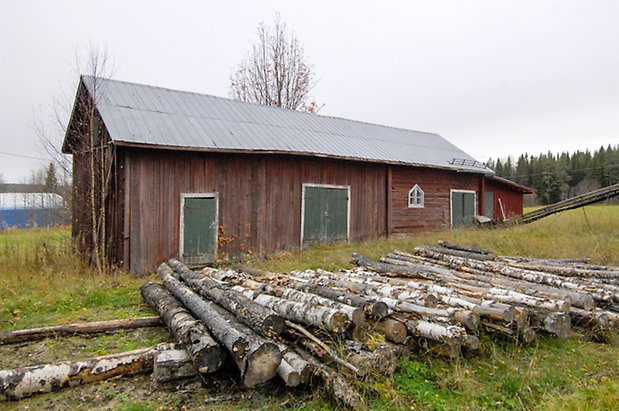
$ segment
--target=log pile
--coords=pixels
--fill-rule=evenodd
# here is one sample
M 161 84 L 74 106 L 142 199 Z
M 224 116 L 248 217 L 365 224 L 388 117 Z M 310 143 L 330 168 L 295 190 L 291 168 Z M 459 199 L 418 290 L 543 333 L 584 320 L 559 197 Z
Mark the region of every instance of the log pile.
M 413 352 L 453 358 L 480 350 L 479 333 L 487 333 L 529 344 L 541 333 L 567 339 L 572 327 L 581 327 L 594 341 L 607 342 L 619 322 L 619 268 L 589 264 L 585 259 L 564 260 L 534 259 L 499 256 L 487 250 L 440 242 L 440 247 L 421 246 L 409 253 L 394 251 L 377 262 L 353 253 L 352 260 L 358 268 L 335 273 L 320 269 L 293 272 L 286 274 L 265 272 L 241 266 L 235 270 L 205 269 L 195 272 L 174 258 L 157 269 L 161 284 L 148 282 L 141 287 L 143 297 L 178 341 L 178 346 L 161 345 L 139 352 L 139 362 L 129 353 L 136 372 L 153 372 L 155 381 L 162 383 L 188 377 L 205 377 L 225 367 L 234 367 L 241 383 L 251 388 L 278 377 L 288 388 L 320 382 L 340 404 L 353 408 L 364 408 L 363 398 L 351 387 L 350 380 L 369 375 L 389 375 L 395 371 L 397 357 Z M 0 372 L 0 393 L 7 399 L 19 398 L 34 393 L 95 380 L 99 358 L 84 363 Z M 24 388 L 24 382 L 35 380 L 50 369 L 61 382 Z M 120 355 L 118 368 L 122 373 L 127 360 Z M 58 369 L 69 370 L 67 376 L 56 375 Z M 4 339 L 20 340 L 21 336 L 5 335 Z M 157 324 L 151 317 L 144 325 Z
M 359 268 L 335 273 L 320 269 L 294 272 L 286 274 L 265 272 L 241 266 L 234 270 L 207 268 L 194 272 L 175 259 L 161 265 L 158 272 L 165 290 L 178 299 L 197 320 L 201 322 L 237 366 L 242 382 L 250 388 L 278 376 L 290 387 L 311 382 L 310 376 L 320 377 L 333 395 L 345 404 L 357 407 L 363 402 L 346 384 L 346 378 L 393 371 L 397 354 L 414 351 L 452 358 L 480 349 L 479 332 L 486 332 L 513 339 L 526 344 L 533 342 L 540 333 L 567 339 L 572 326 L 583 327 L 595 340 L 606 341 L 618 324 L 617 297 L 619 273 L 615 268 L 591 265 L 583 260 L 538 260 L 496 256 L 492 251 L 440 242 L 441 247 L 417 247 L 413 253 L 394 251 L 377 262 L 353 253 L 352 260 Z M 147 289 L 154 286 L 147 284 L 142 289 L 145 299 L 149 301 Z M 328 342 L 335 340 L 345 343 L 338 345 Z

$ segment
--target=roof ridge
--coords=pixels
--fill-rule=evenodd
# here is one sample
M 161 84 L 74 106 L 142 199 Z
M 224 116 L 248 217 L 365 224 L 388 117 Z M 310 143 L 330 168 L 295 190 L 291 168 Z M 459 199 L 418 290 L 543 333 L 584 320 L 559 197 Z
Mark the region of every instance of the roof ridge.
M 373 126 L 390 128 L 391 129 L 443 137 L 436 133 L 387 125 L 365 121 L 352 119 L 330 115 L 325 115 L 317 113 L 312 113 L 275 106 L 266 105 L 255 102 L 247 102 L 231 98 L 223 97 L 205 93 L 200 93 L 192 91 L 177 89 L 127 81 L 82 74 L 81 77 L 98 78 L 107 81 L 132 85 L 173 92 L 182 93 L 213 98 L 236 104 L 246 104 L 274 110 L 282 110 L 286 112 L 292 112 L 302 114 L 309 116 L 320 116 L 318 117 L 347 121 L 347 122 L 364 124 Z

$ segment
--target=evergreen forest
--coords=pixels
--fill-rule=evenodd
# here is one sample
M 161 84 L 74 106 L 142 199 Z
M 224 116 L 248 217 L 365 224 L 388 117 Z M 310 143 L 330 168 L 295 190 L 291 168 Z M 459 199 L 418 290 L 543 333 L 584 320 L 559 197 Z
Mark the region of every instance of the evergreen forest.
M 608 145 L 592 152 L 588 151 L 564 152 L 557 154 L 549 153 L 537 155 L 521 154 L 516 161 L 511 157 L 504 159 L 490 159 L 486 165 L 496 172 L 497 176 L 505 178 L 535 190 L 535 204 L 550 204 L 600 188 L 619 183 L 619 145 L 614 146 Z

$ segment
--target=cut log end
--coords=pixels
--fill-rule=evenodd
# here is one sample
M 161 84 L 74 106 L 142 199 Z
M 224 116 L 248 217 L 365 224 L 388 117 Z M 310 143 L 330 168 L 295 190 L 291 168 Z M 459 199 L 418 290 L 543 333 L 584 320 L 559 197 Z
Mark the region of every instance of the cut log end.
M 375 319 L 381 319 L 385 317 L 389 314 L 389 308 L 384 302 L 378 301 L 370 304 L 366 305 L 366 313 L 371 317 Z
M 273 378 L 276 374 L 282 358 L 282 355 L 279 348 L 274 343 L 263 343 L 247 357 L 247 362 L 243 376 L 243 382 L 249 389 L 266 382 Z
M 335 312 L 330 317 L 327 323 L 328 328 L 332 331 L 336 333 L 341 333 L 345 331 L 351 323 L 347 314 L 343 312 Z
M 455 320 L 467 329 L 473 331 L 479 330 L 480 322 L 480 315 L 472 311 L 466 310 L 460 310 L 455 312 Z
M 271 315 L 264 320 L 262 328 L 264 335 L 269 336 L 278 336 L 283 334 L 286 330 L 285 319 L 278 315 Z
M 519 339 L 522 343 L 529 344 L 533 343 L 536 339 L 537 338 L 537 334 L 533 328 L 529 327 L 518 328 L 518 335 Z
M 374 324 L 374 329 L 379 332 L 383 334 L 388 340 L 398 344 L 402 344 L 405 340 L 407 336 L 407 329 L 406 325 L 399 321 L 391 319 L 384 319 Z

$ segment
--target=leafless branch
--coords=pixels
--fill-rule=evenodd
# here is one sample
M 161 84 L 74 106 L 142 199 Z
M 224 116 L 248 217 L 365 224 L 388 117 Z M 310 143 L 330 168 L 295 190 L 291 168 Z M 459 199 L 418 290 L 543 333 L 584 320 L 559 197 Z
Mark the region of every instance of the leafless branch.
M 258 39 L 246 57 L 237 67 L 231 76 L 230 94 L 233 98 L 243 101 L 252 102 L 302 111 L 317 112 L 319 106 L 315 101 L 311 101 L 310 92 L 315 84 L 314 75 L 311 65 L 306 61 L 303 48 L 293 33 L 289 34 L 285 23 L 280 20 L 278 13 L 274 20 L 273 27 L 268 27 L 262 23 L 257 28 Z

